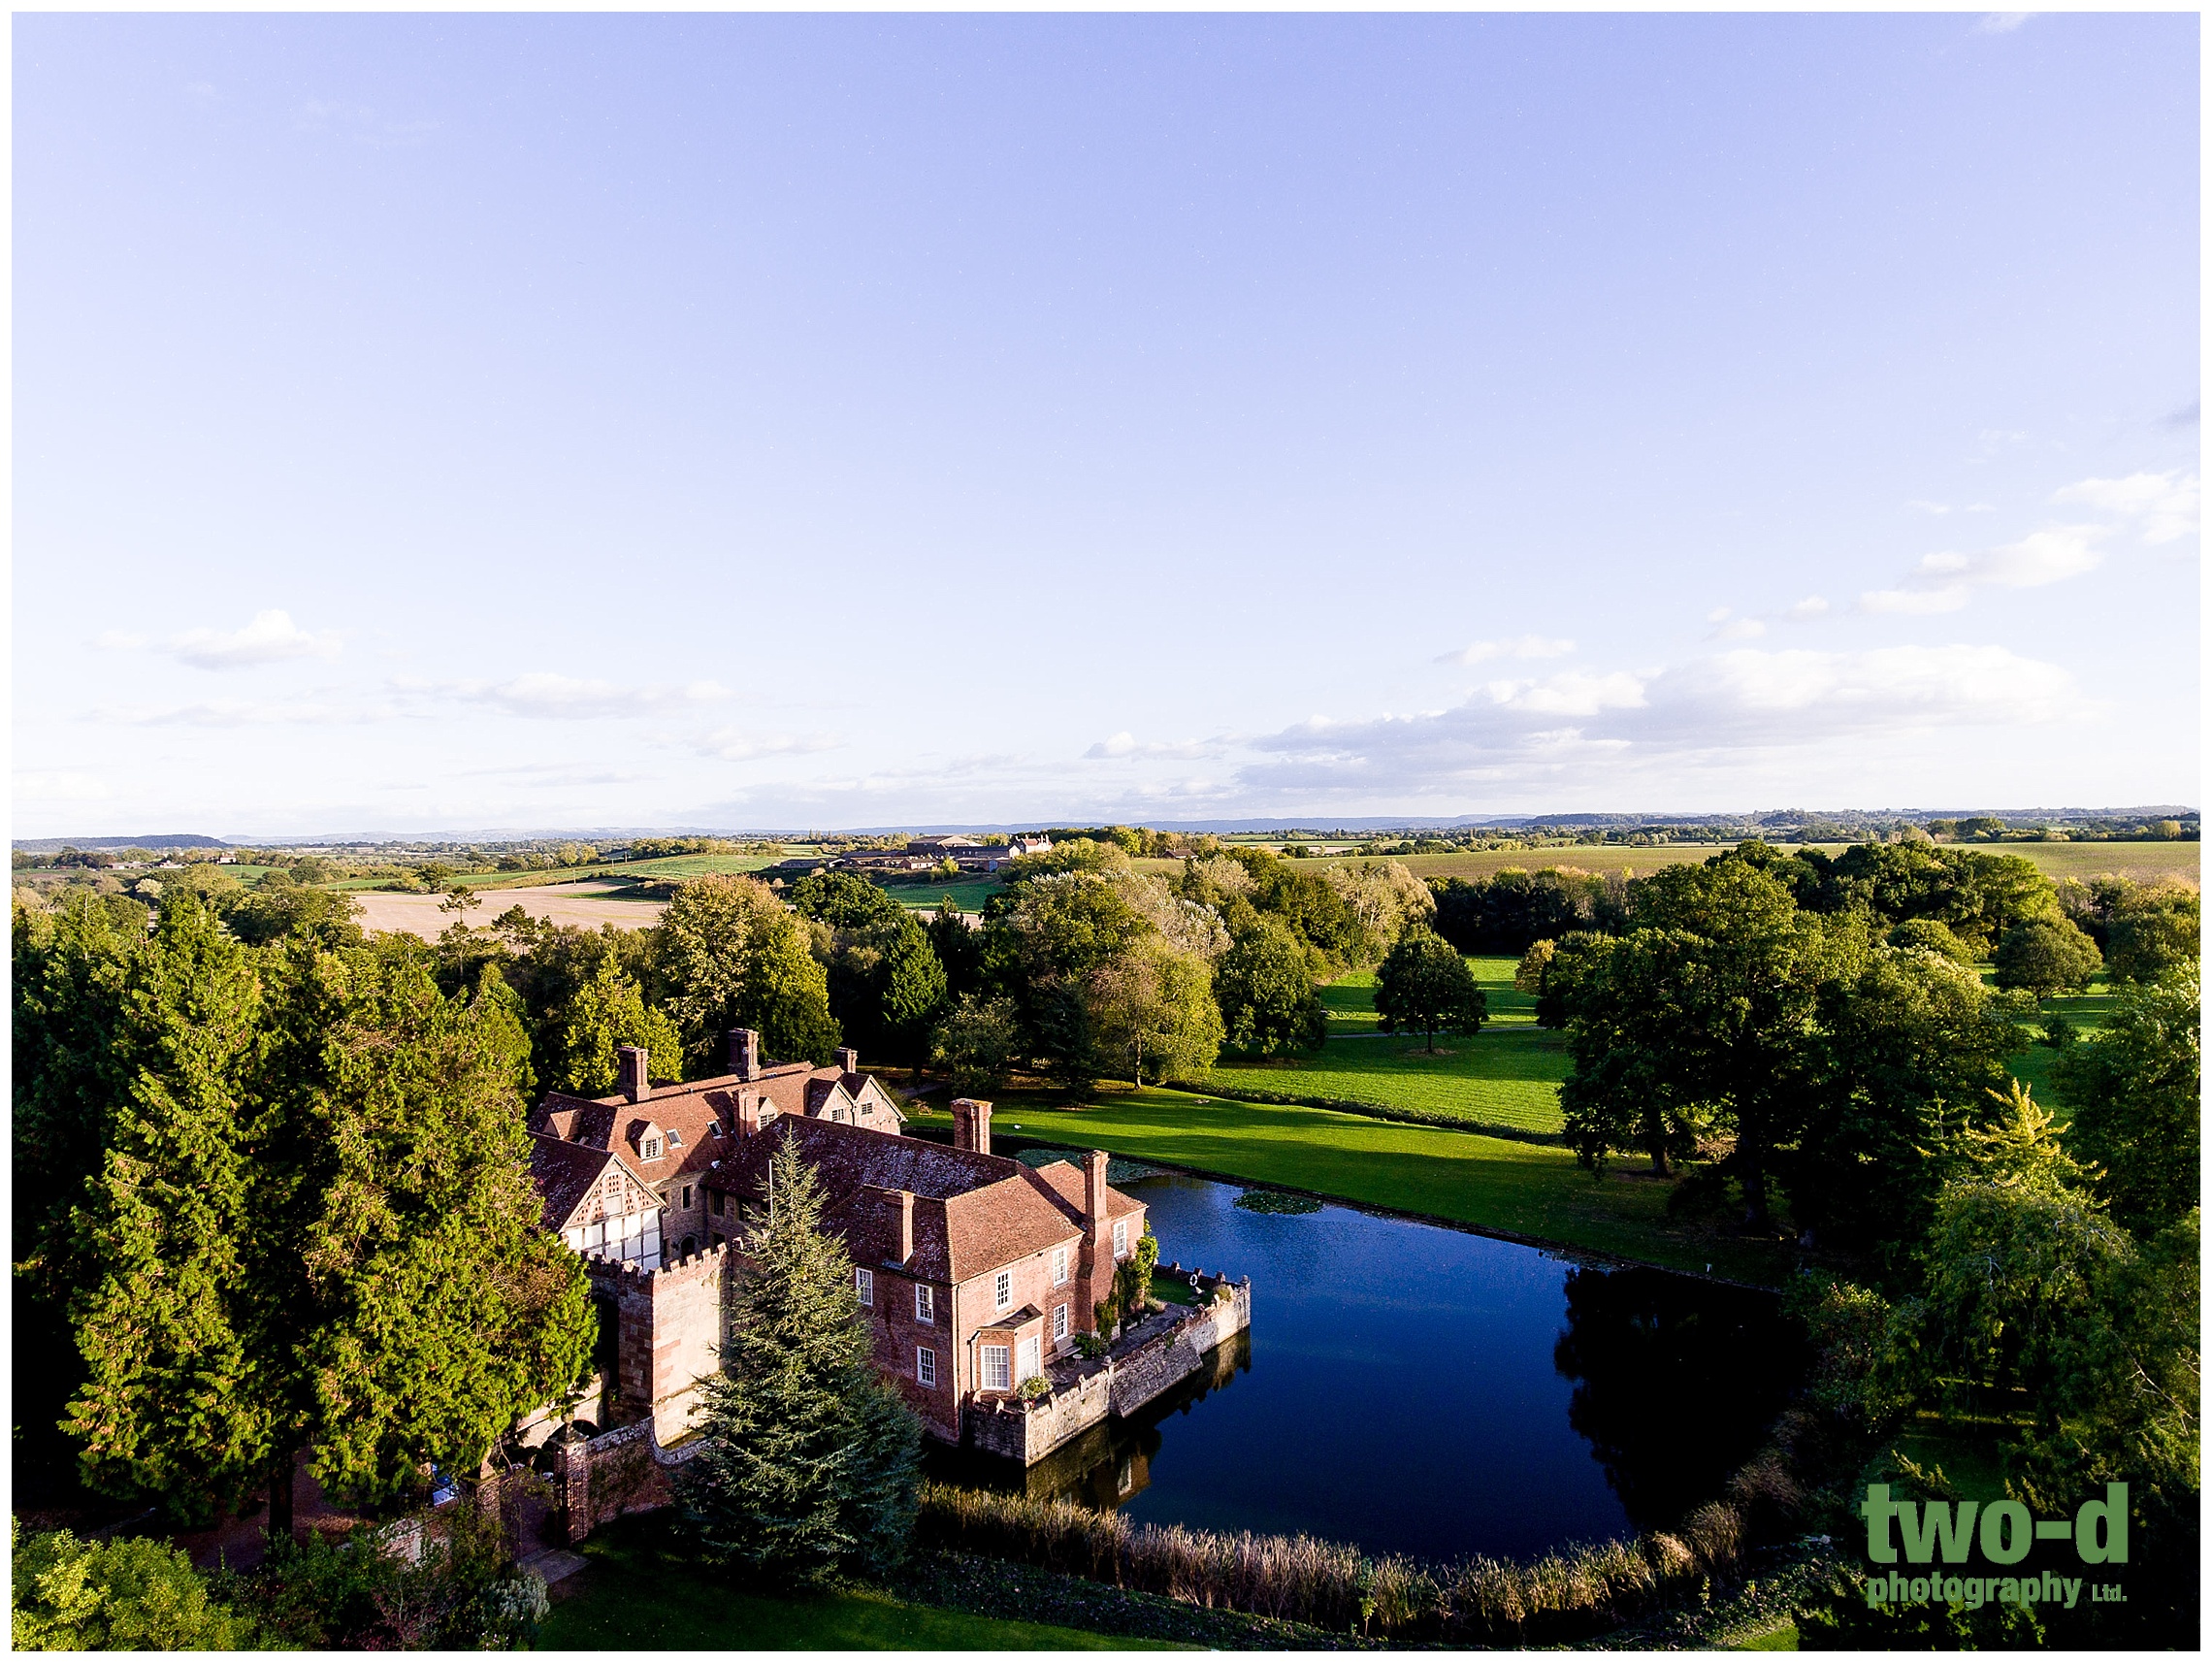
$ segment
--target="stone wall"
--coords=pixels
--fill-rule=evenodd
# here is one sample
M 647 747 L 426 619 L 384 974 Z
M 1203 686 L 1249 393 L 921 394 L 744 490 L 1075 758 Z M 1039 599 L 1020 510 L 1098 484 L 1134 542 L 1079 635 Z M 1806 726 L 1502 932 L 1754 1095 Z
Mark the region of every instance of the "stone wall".
M 1206 1354 L 1230 1336 L 1250 1326 L 1251 1288 L 1249 1277 L 1238 1283 L 1201 1278 L 1200 1297 L 1210 1300 L 1176 1321 L 1164 1333 L 1150 1337 L 1111 1370 L 1113 1415 L 1127 1416 L 1178 1382 L 1201 1370 Z
M 1252 1290 L 1249 1277 L 1234 1284 L 1219 1278 L 1202 1278 L 1199 1293 L 1211 1301 L 1189 1309 L 1174 1307 L 1146 1319 L 1123 1336 L 1102 1362 L 1069 1376 L 1057 1368 L 1055 1391 L 1036 1401 L 999 1400 L 970 1404 L 965 1418 L 968 1443 L 976 1450 L 1029 1465 L 1111 1416 L 1126 1416 L 1184 1379 L 1207 1368 L 1209 1355 L 1226 1339 L 1250 1326 Z
M 569 1542 L 580 1542 L 595 1528 L 629 1515 L 667 1507 L 674 1503 L 673 1472 L 699 1452 L 698 1443 L 674 1451 L 663 1449 L 650 1420 L 642 1420 L 598 1438 L 566 1446 L 560 1489 Z
M 650 1419 L 659 1439 L 671 1440 L 687 1430 L 699 1401 L 699 1380 L 719 1368 L 718 1348 L 724 1336 L 731 1287 L 732 1249 L 721 1243 L 650 1270 L 598 1257 L 587 1262 L 595 1293 L 614 1303 L 618 1342 L 614 1379 L 608 1383 L 608 1416 Z

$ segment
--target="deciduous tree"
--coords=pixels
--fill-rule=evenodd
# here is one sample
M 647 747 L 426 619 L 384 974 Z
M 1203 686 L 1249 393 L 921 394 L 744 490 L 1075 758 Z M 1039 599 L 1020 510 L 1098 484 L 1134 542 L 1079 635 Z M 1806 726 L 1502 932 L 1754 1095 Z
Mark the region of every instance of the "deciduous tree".
M 2170 971 L 2153 984 L 2126 989 L 2101 1033 L 2064 1049 L 2056 1069 L 2059 1096 L 2073 1110 L 2066 1140 L 2081 1158 L 2103 1169 L 2099 1188 L 2119 1219 L 2137 1234 L 2152 1235 L 2173 1223 L 2196 1203 L 2200 1187 L 2200 990 L 2196 967 L 2193 964 Z
M 1422 924 L 1409 929 L 1383 959 L 1377 975 L 1376 1007 L 1383 1032 L 1417 1031 L 1425 1034 L 1427 1049 L 1433 1053 L 1437 1030 L 1471 1036 L 1479 1031 L 1486 1016 L 1486 998 L 1459 952 Z
M 2023 921 L 2009 929 L 1999 942 L 1995 957 L 1997 985 L 2002 989 L 2022 989 L 2041 999 L 2066 991 L 2086 988 L 2102 962 L 2094 941 L 2068 919 L 2055 913 Z
M 1247 1054 L 1267 1057 L 1317 1050 L 1326 1042 L 1327 1015 L 1308 969 L 1305 950 L 1287 929 L 1272 919 L 1255 918 L 1253 925 L 1235 940 L 1216 970 L 1216 993 L 1227 1044 Z

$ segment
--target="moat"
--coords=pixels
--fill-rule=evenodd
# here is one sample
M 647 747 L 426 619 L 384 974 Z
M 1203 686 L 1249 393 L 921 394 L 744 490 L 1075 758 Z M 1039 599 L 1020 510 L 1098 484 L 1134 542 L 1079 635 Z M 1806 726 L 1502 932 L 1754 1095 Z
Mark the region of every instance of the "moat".
M 1174 1174 L 1116 1182 L 1147 1202 L 1164 1258 L 1253 1280 L 1252 1327 L 1213 1353 L 1214 1365 L 1126 1419 L 1105 1422 L 1030 1469 L 940 1451 L 931 1461 L 942 1476 L 1120 1507 L 1133 1518 L 1224 1530 L 1310 1534 L 1439 1560 L 1476 1553 L 1517 1556 L 1671 1524 L 1717 1492 L 1784 1402 L 1802 1364 L 1773 1296 L 1650 1269 L 1590 1267 L 1536 1249 L 1335 1205 L 1275 1214 L 1238 1206 L 1240 1188 Z

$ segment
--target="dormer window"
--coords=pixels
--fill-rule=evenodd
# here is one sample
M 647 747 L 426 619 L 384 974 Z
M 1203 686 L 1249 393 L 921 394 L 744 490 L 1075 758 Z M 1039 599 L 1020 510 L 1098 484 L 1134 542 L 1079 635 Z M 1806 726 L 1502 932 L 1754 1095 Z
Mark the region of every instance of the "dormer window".
M 648 1136 L 642 1140 L 640 1153 L 643 1159 L 650 1160 L 659 1158 L 662 1154 L 662 1143 L 660 1137 Z

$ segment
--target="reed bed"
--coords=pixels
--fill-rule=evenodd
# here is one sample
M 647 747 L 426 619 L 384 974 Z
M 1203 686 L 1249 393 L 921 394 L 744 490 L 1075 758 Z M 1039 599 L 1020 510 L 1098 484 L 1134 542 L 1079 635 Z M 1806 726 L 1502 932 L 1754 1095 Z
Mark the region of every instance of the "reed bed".
M 1440 1567 L 1304 1536 L 1234 1535 L 1169 1525 L 1135 1525 L 1123 1515 L 1072 1503 L 926 1484 L 921 1499 L 919 1537 L 925 1544 L 1004 1558 L 1180 1601 L 1400 1642 L 1516 1645 L 1584 1638 L 1630 1621 L 1708 1579 L 1740 1568 L 1756 1529 L 1787 1518 L 1799 1500 L 1784 1448 L 1769 1447 L 1733 1477 L 1726 1496 L 1700 1509 L 1672 1531 L 1564 1549 L 1525 1563 L 1480 1557 Z

